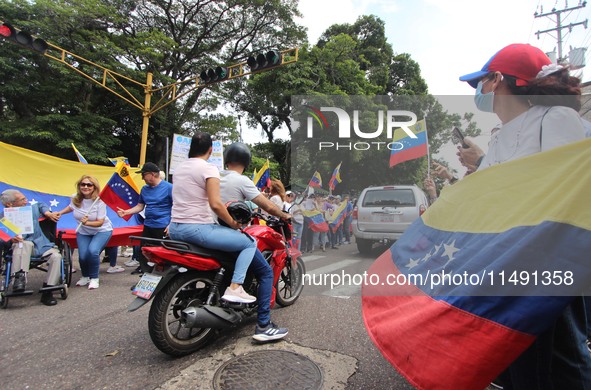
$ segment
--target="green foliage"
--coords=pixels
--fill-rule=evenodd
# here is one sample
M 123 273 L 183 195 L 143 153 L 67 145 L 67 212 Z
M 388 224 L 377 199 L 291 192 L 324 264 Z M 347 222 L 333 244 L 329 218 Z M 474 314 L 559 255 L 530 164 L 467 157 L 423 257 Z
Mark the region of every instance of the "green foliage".
M 390 96 L 392 105 L 403 96 L 422 96 L 412 107 L 420 119 L 427 114 L 431 152 L 435 153 L 449 140 L 452 126 L 460 126 L 467 136 L 479 134 L 469 113 L 463 116 L 448 113 L 430 96 L 418 64 L 407 53 L 395 54 L 385 35 L 384 22 L 375 15 L 363 15 L 354 24 L 340 24 L 329 27 L 314 46 L 305 44 L 304 28 L 296 24 L 295 17 L 301 16 L 297 8 L 297 0 L 179 0 L 162 2 L 158 0 L 8 0 L 0 3 L 0 15 L 14 25 L 89 61 L 74 61 L 76 69 L 102 81 L 103 71 L 92 65 L 97 64 L 142 84 L 146 82 L 148 72 L 153 74 L 152 106 L 172 98 L 163 87 L 180 82 L 171 93 L 182 97 L 150 116 L 147 159 L 163 166 L 166 153 L 166 139 L 176 133 L 189 135 L 198 129 L 212 134 L 228 143 L 239 139 L 236 118 L 218 110 L 222 103 L 229 103 L 238 114 L 246 116 L 248 125 L 260 129 L 269 142 L 253 146 L 254 162 L 251 168 L 259 168 L 268 157 L 272 163 L 271 174 L 287 185 L 292 181 L 292 143 L 274 139 L 277 129 L 286 128 L 292 136 L 297 126 L 292 122 L 293 96 Z M 125 155 L 134 166 L 138 163 L 143 112 L 101 86 L 55 61 L 0 40 L 0 140 L 35 150 L 74 160 L 72 141 L 90 162 L 108 164 L 107 157 Z M 388 153 L 370 155 L 353 151 L 342 167 L 343 181 L 336 191 L 358 191 L 369 184 L 392 183 L 420 183 L 426 171 L 424 159 L 404 163 L 391 170 L 387 167 Z M 195 78 L 204 68 L 241 62 L 252 53 L 300 46 L 298 63 L 203 88 L 195 88 Z M 342 159 L 338 153 L 328 158 L 312 152 L 296 167 L 308 177 L 296 179 L 307 182 L 315 170 L 320 170 L 327 184 L 333 169 Z M 120 86 L 108 77 L 105 82 L 109 88 L 123 87 L 142 105 L 146 96 L 143 87 L 123 79 Z M 360 119 L 363 128 L 376 128 L 376 116 L 364 114 Z

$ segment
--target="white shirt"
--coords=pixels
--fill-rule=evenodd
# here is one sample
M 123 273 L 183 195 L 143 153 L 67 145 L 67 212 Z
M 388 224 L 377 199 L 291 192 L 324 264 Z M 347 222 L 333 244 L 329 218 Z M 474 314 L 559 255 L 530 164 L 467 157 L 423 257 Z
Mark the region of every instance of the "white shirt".
M 513 160 L 558 147 L 584 139 L 584 130 L 582 121 L 578 113 L 570 108 L 562 106 L 547 107 L 543 106 L 533 106 L 528 110 L 505 124 L 491 136 L 488 151 L 478 169 L 479 170 L 504 162 Z

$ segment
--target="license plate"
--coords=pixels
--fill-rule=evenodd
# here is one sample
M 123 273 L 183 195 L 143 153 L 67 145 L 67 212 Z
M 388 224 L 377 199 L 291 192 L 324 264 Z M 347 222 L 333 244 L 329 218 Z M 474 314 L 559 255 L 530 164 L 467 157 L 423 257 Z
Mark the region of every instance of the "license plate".
M 133 290 L 132 294 L 147 300 L 151 297 L 162 277 L 160 276 L 144 273 L 142 277 L 138 283 Z
M 381 221 L 379 222 L 397 222 L 398 218 L 398 216 L 396 215 L 382 215 L 379 220 Z

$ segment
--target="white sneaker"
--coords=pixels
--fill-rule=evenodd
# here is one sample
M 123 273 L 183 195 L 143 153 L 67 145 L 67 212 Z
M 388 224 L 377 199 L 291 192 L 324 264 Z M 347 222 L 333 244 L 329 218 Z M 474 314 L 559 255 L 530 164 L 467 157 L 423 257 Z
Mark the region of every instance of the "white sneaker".
M 81 277 L 77 283 L 76 282 L 76 286 L 85 286 L 89 284 L 90 282 L 90 278 L 88 277 Z
M 106 272 L 109 273 L 115 273 L 124 272 L 125 270 L 124 268 L 118 265 L 110 267 L 109 267 Z
M 122 255 L 124 257 L 131 257 L 133 254 L 133 249 L 131 248 L 129 248 L 125 250 Z
M 99 279 L 97 278 L 92 278 L 89 283 L 88 285 L 88 289 L 98 289 L 99 287 Z
M 132 259 L 128 261 L 123 264 L 127 267 L 136 267 L 140 265 L 139 261 L 135 260 L 136 259 Z
M 250 295 L 244 290 L 242 286 L 240 286 L 234 290 L 229 287 L 226 289 L 224 294 L 221 298 L 229 302 L 244 303 L 252 303 L 256 301 L 256 297 Z

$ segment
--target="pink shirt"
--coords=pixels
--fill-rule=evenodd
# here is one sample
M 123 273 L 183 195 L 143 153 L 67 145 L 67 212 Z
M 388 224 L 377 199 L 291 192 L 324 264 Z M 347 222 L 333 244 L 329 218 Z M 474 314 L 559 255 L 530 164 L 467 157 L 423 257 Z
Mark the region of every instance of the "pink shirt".
M 213 165 L 200 158 L 190 158 L 178 166 L 174 171 L 172 196 L 173 201 L 171 222 L 184 223 L 209 224 L 215 223 L 214 222 L 206 191 L 206 180 L 209 178 L 221 178 L 218 169 Z

